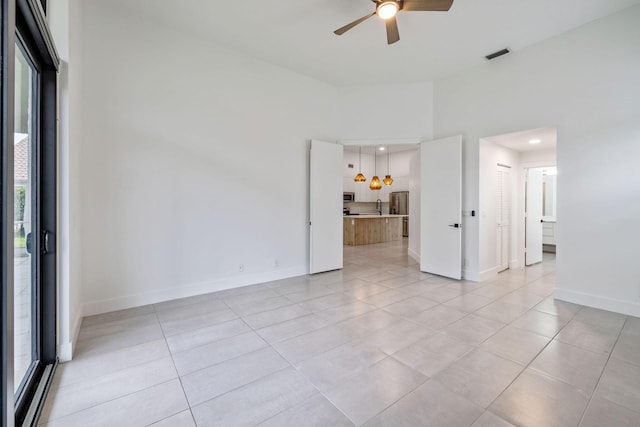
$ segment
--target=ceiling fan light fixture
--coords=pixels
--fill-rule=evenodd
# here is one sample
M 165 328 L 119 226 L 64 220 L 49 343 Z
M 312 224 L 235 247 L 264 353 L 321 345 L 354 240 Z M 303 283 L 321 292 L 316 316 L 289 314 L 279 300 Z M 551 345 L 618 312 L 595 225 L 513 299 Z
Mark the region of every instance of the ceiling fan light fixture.
M 399 10 L 399 4 L 395 1 L 385 1 L 377 6 L 376 13 L 380 19 L 387 20 L 393 18 L 397 14 Z

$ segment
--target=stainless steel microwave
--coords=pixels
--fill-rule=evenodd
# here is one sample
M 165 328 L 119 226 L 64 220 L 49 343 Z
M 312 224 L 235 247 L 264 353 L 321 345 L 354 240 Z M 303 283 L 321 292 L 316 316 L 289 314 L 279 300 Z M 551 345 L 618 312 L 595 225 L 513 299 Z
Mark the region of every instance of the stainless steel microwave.
M 343 202 L 354 202 L 355 200 L 355 193 L 351 192 L 344 192 L 343 195 Z

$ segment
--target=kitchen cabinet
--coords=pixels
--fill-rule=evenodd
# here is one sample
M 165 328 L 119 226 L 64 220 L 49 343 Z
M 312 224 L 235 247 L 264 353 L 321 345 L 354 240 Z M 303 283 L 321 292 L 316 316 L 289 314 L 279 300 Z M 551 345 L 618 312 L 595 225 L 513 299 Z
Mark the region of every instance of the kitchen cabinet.
M 363 216 L 345 216 L 343 222 L 343 244 L 351 246 L 363 245 L 401 240 L 402 238 L 402 221 L 405 216 L 401 215 L 381 215 L 383 216 L 369 215 Z
M 353 177 L 344 177 L 343 180 L 343 192 L 351 192 L 355 193 L 356 191 L 356 184 L 353 179 Z M 356 195 L 356 201 L 357 199 L 357 193 Z

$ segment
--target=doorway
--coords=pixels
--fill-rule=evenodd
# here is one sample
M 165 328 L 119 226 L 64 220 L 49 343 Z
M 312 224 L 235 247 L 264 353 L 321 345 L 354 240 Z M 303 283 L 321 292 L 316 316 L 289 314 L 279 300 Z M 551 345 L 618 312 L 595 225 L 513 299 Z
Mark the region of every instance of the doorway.
M 480 231 L 480 280 L 487 280 L 505 269 L 535 264 L 543 260 L 543 238 L 543 227 L 548 228 L 547 222 L 555 225 L 557 187 L 555 183 L 555 173 L 556 157 L 557 131 L 555 127 L 546 127 L 488 137 L 480 139 L 479 165 Z M 543 214 L 544 207 L 548 207 L 549 216 Z M 534 190 L 534 186 L 540 190 Z M 552 173 L 554 178 L 550 179 Z
M 363 145 L 351 144 L 344 151 L 344 226 L 345 244 L 350 245 L 385 242 L 391 243 L 397 239 L 392 236 L 408 238 L 408 256 L 419 262 L 421 271 L 461 280 L 462 273 L 462 136 L 451 137 L 411 144 L 407 147 L 394 144 L 386 147 L 381 145 L 365 145 L 371 156 L 369 174 L 372 183 L 367 183 L 366 156 L 363 163 Z M 382 192 L 380 186 L 375 188 L 374 183 L 380 174 L 376 164 L 384 162 L 384 151 L 386 151 L 387 168 L 384 182 L 393 173 L 398 173 L 390 183 L 385 182 L 390 189 Z M 389 161 L 392 148 L 397 157 L 404 157 L 403 167 L 398 167 L 398 162 Z M 364 237 L 358 244 L 358 228 Z M 392 232 L 396 223 L 398 233 Z M 373 200 L 381 194 L 386 200 L 380 198 Z M 402 221 L 398 221 L 398 216 L 403 216 Z M 377 161 L 382 156 L 382 162 Z
M 555 166 L 545 167 L 528 168 L 526 172 L 525 195 L 525 265 L 528 266 L 542 262 L 544 252 L 556 254 L 556 216 L 557 170 Z
M 404 198 L 394 197 L 394 193 L 389 193 L 389 202 L 385 203 L 382 199 L 365 200 L 367 212 L 353 212 L 348 205 L 358 201 L 355 185 L 365 183 L 367 178 L 361 180 L 362 164 L 361 148 L 357 147 L 357 173 L 355 169 L 356 161 L 345 160 L 345 151 L 335 149 L 339 144 L 312 140 L 310 147 L 310 274 L 342 268 L 344 262 L 343 255 L 343 242 L 353 246 L 397 241 L 409 237 L 407 255 L 420 262 L 420 271 L 457 279 L 462 279 L 462 135 L 413 143 L 409 155 L 409 175 L 404 177 L 410 191 L 402 191 Z M 387 173 L 384 180 L 379 179 L 377 165 L 377 150 L 384 151 L 387 147 L 374 146 L 372 156 L 374 168 L 369 189 L 377 192 L 382 188 L 381 181 L 390 187 L 394 181 L 402 182 L 402 175 L 392 180 L 390 170 L 390 156 L 387 151 Z M 330 253 L 342 255 L 340 260 L 333 259 L 319 269 L 315 269 L 319 248 L 333 248 Z M 342 188 L 335 183 L 335 169 L 339 170 L 341 162 L 347 172 L 342 176 L 343 182 Z M 332 171 L 331 182 L 321 182 L 316 170 Z M 319 218 L 320 210 L 319 206 L 327 207 L 326 216 L 330 218 L 325 228 Z M 334 202 L 340 197 L 340 191 L 344 200 L 343 212 L 340 218 Z M 335 239 L 340 223 L 334 219 L 342 220 L 342 238 Z M 314 153 L 315 146 L 327 148 Z M 404 215 L 398 211 L 405 206 L 407 211 Z M 325 151 L 331 155 L 323 156 L 320 151 Z M 396 199 L 401 201 L 393 208 Z M 423 225 L 417 228 L 414 223 Z

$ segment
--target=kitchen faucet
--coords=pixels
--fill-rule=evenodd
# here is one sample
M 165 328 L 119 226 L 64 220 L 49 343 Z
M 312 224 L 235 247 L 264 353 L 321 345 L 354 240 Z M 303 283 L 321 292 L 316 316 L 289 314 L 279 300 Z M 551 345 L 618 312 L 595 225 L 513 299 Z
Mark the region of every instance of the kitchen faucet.
M 377 199 L 376 204 L 376 209 L 381 217 L 382 214 L 382 203 L 381 199 Z

